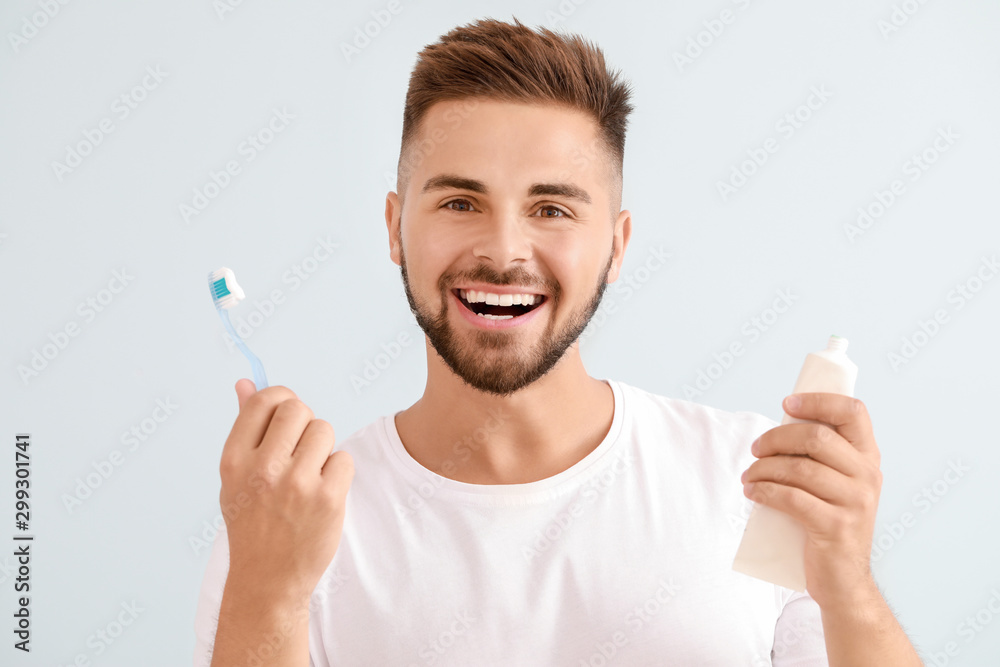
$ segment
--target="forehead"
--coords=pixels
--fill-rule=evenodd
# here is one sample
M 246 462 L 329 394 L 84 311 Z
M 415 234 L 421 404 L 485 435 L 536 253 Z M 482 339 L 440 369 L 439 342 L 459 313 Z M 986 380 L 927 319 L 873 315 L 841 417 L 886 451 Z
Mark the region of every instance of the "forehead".
M 561 104 L 540 102 L 534 103 L 513 102 L 477 97 L 444 101 L 435 102 L 428 110 L 425 116 L 425 121 L 446 125 L 454 131 L 460 131 L 463 125 L 473 125 L 485 123 L 495 124 L 499 123 L 500 127 L 507 127 L 511 125 L 531 125 L 551 127 L 573 124 L 573 130 L 596 133 L 598 126 L 595 120 L 584 111 Z
M 464 168 L 477 171 L 479 179 L 486 177 L 483 170 L 507 174 L 519 174 L 529 179 L 543 174 L 586 179 L 605 178 L 607 164 L 598 123 L 584 111 L 554 104 L 527 104 L 475 98 L 437 102 L 429 108 L 411 148 L 414 166 L 418 172 L 458 171 Z

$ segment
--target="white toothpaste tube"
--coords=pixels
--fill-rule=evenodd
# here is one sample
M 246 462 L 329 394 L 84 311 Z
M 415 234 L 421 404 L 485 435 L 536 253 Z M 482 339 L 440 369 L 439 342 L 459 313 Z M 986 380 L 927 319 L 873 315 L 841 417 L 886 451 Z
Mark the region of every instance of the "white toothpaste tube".
M 754 503 L 732 566 L 734 570 L 774 584 L 801 592 L 806 588 L 804 557 L 806 534 L 800 523 L 788 514 L 759 503 Z M 829 338 L 826 350 L 808 354 L 794 387 L 792 393 L 826 392 L 853 396 L 858 367 L 846 356 L 847 339 L 834 335 Z M 810 422 L 785 415 L 780 424 Z

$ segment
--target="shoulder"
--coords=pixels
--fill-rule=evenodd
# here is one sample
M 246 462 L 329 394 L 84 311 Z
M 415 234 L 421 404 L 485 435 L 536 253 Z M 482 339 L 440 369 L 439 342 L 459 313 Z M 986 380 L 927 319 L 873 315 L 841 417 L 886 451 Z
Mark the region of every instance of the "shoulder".
M 754 460 L 749 445 L 761 434 L 779 425 L 777 421 L 754 411 L 730 411 L 678 398 L 658 394 L 619 382 L 628 419 L 631 438 L 667 451 L 672 458 L 685 456 L 705 462 L 711 460 L 713 467 L 722 463 L 723 468 L 744 468 Z
M 632 417 L 640 421 L 660 421 L 684 433 L 697 433 L 722 436 L 729 435 L 740 437 L 753 433 L 754 438 L 761 433 L 779 425 L 779 422 L 759 413 L 751 411 L 731 411 L 694 402 L 687 400 L 654 393 L 619 381 L 627 406 L 632 408 Z
M 393 416 L 380 416 L 371 422 L 355 430 L 342 439 L 337 437 L 334 447 L 335 451 L 347 451 L 355 460 L 376 458 L 383 455 L 383 444 L 387 438 L 385 421 Z

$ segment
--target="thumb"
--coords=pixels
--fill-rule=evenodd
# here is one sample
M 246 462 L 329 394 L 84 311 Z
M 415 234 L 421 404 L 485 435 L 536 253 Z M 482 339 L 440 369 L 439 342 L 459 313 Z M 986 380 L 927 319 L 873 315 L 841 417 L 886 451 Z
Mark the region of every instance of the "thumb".
M 331 453 L 322 469 L 322 477 L 336 489 L 338 501 L 343 503 L 353 479 L 355 471 L 353 458 L 349 452 L 337 450 Z
M 249 397 L 257 391 L 254 382 L 246 378 L 242 378 L 236 383 L 235 388 L 238 399 L 239 409 L 242 410 L 243 405 Z

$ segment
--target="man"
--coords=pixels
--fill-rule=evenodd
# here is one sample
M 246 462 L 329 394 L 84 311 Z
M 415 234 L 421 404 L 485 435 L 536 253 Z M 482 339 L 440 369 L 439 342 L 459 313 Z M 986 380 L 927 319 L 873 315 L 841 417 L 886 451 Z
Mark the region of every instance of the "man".
M 801 406 L 783 405 L 791 415 L 820 422 L 782 425 L 750 412 L 730 413 L 587 375 L 576 342 L 610 282 L 617 280 L 631 234 L 631 215 L 621 206 L 623 154 L 630 90 L 607 70 L 600 50 L 579 38 L 529 30 L 515 19 L 514 25 L 488 20 L 453 30 L 421 53 L 407 93 L 397 191 L 388 193 L 385 213 L 392 261 L 399 263 L 409 305 L 426 336 L 428 375 L 424 395 L 409 408 L 382 418 L 348 436 L 333 455 L 334 432 L 284 386 L 255 391 L 248 379 L 236 383 L 240 411 L 223 451 L 221 501 L 228 525 L 213 547 L 197 611 L 196 665 L 608 665 L 920 665 L 920 661 L 875 586 L 868 565 L 881 476 L 878 451 L 863 403 L 840 395 L 802 394 Z M 730 568 L 741 534 L 731 519 L 744 513 L 747 498 L 785 510 L 806 527 L 807 593 L 797 593 L 735 572 Z

